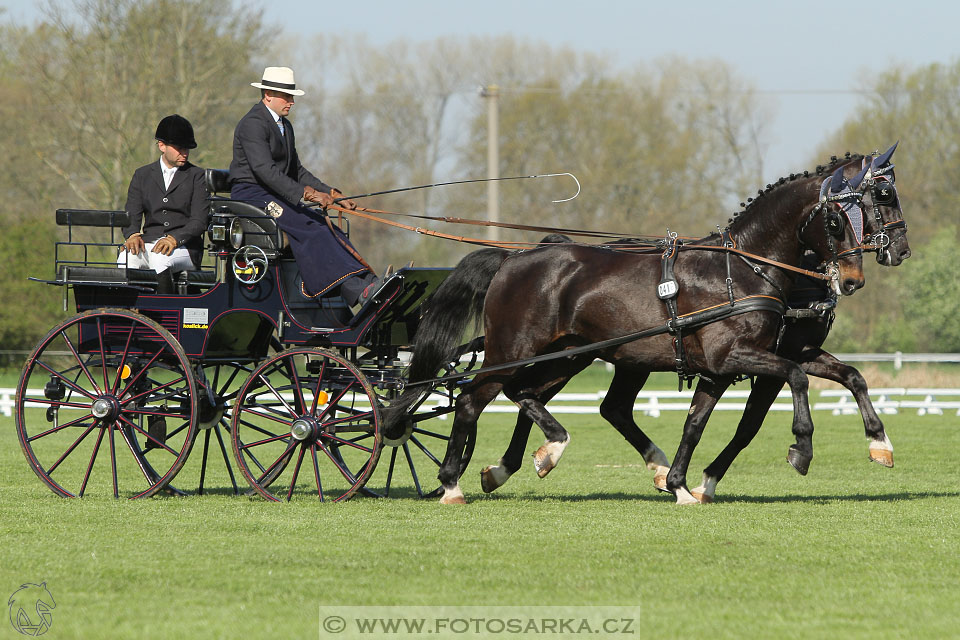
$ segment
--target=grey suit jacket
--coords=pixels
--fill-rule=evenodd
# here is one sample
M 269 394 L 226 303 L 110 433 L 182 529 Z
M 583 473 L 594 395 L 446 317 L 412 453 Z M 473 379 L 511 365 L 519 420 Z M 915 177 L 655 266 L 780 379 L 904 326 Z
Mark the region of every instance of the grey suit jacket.
M 288 118 L 282 118 L 285 133 L 282 135 L 267 107 L 261 101 L 255 104 L 240 121 L 235 130 L 233 148 L 233 157 L 230 167 L 230 183 L 248 183 L 257 184 L 291 204 L 297 204 L 302 198 L 304 186 L 308 185 L 322 192 L 329 193 L 332 188 L 321 181 L 301 165 L 296 149 L 294 129 Z
M 208 195 L 203 169 L 188 163 L 176 171 L 169 189 L 165 189 L 161 169 L 157 160 L 136 170 L 130 182 L 125 209 L 130 216 L 131 224 L 122 230 L 125 238 L 142 230 L 143 242 L 153 242 L 168 234 L 176 239 L 178 246 L 184 246 L 189 249 L 196 264 L 202 252 L 202 235 L 207 229 Z

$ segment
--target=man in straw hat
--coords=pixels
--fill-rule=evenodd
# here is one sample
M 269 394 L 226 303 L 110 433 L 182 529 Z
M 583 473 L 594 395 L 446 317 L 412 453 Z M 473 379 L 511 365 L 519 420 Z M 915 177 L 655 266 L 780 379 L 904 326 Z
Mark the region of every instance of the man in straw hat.
M 231 197 L 263 208 L 276 219 L 278 225 L 289 237 L 292 250 L 300 269 L 304 295 L 313 297 L 328 293 L 339 287 L 339 293 L 351 305 L 362 303 L 376 291 L 379 280 L 339 228 L 321 211 L 298 204 L 302 200 L 326 206 L 343 195 L 340 191 L 324 183 L 301 165 L 297 152 L 293 127 L 287 117 L 294 103 L 294 97 L 305 93 L 296 87 L 293 70 L 286 67 L 266 67 L 260 82 L 250 83 L 261 90 L 261 98 L 240 121 L 235 129 L 232 162 L 230 166 Z M 346 208 L 354 208 L 355 204 L 349 200 L 339 203 Z
M 186 119 L 176 113 L 162 119 L 157 127 L 155 137 L 161 158 L 136 170 L 129 185 L 125 209 L 130 216 L 131 224 L 122 230 L 126 239 L 117 261 L 118 265 L 131 268 L 154 269 L 158 275 L 158 293 L 173 294 L 172 272 L 191 270 L 199 266 L 202 256 L 202 235 L 207 226 L 207 192 L 203 169 L 189 163 L 189 151 L 197 147 L 192 126 Z

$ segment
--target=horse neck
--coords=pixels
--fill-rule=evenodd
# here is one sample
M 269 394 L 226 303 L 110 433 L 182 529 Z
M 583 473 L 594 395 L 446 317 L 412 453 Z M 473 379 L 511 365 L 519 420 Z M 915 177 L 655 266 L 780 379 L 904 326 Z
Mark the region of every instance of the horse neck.
M 779 186 L 761 196 L 736 218 L 730 228 L 730 233 L 739 249 L 792 265 L 798 265 L 803 251 L 797 231 L 801 223 L 819 197 L 819 185 L 816 177 L 799 179 Z

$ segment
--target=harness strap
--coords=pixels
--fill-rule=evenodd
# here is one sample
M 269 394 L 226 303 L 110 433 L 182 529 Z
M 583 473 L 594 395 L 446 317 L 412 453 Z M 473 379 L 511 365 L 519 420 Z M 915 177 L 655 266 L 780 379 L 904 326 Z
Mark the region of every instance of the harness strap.
M 670 331 L 668 324 L 628 334 L 623 336 L 551 353 L 543 354 L 516 361 L 483 367 L 477 370 L 455 373 L 444 376 L 416 382 L 409 382 L 404 386 L 411 387 L 452 381 L 484 373 L 520 367 L 556 359 L 575 356 L 624 344 Z M 736 300 L 734 307 L 724 303 L 679 316 L 675 326 L 690 329 L 726 319 L 741 314 L 756 311 L 769 311 L 782 315 L 787 307 L 782 300 L 771 296 L 759 295 L 751 295 Z

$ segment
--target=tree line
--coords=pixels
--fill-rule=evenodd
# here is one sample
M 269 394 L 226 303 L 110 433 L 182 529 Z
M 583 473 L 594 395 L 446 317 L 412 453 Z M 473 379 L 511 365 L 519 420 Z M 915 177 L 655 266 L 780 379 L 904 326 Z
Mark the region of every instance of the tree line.
M 226 168 L 230 161 L 233 126 L 259 96 L 250 86 L 267 64 L 291 64 L 308 92 L 293 111 L 303 163 L 349 195 L 486 174 L 486 109 L 475 88 L 496 83 L 499 90 L 501 176 L 571 171 L 584 187 L 572 203 L 551 204 L 571 188 L 555 180 L 522 180 L 500 183 L 501 219 L 529 224 L 611 230 L 631 235 L 661 235 L 669 229 L 700 236 L 725 223 L 740 201 L 780 176 L 766 175 L 762 161 L 772 112 L 754 88 L 721 61 L 665 58 L 623 70 L 601 56 L 504 37 L 385 43 L 351 40 L 356 46 L 340 48 L 338 38 L 319 35 L 298 46 L 257 12 L 223 0 L 78 0 L 49 3 L 41 23 L 27 28 L 0 20 L 1 148 L 5 162 L 0 177 L 0 252 L 6 266 L 0 273 L 0 349 L 30 349 L 65 313 L 60 289 L 28 281 L 28 277 L 52 277 L 56 207 L 121 209 L 133 169 L 157 158 L 152 134 L 160 117 L 177 112 L 192 121 L 200 147 L 190 157 L 199 166 Z M 954 275 L 951 249 L 959 234 L 955 209 L 960 129 L 955 97 L 960 89 L 960 66 L 957 62 L 913 70 L 892 67 L 876 74 L 855 113 L 797 172 L 846 152 L 867 153 L 901 139 L 896 157 L 898 184 L 914 256 L 897 269 L 867 268 L 867 287 L 842 302 L 828 348 L 855 351 L 960 351 L 960 278 Z M 350 229 L 355 244 L 374 266 L 411 261 L 423 266 L 451 265 L 472 247 L 391 229 L 355 218 Z M 419 214 L 482 218 L 486 212 L 484 185 L 422 190 L 364 200 L 366 206 Z M 535 241 L 538 234 L 507 231 L 510 240 Z M 471 232 L 421 222 L 412 223 L 468 236 Z

